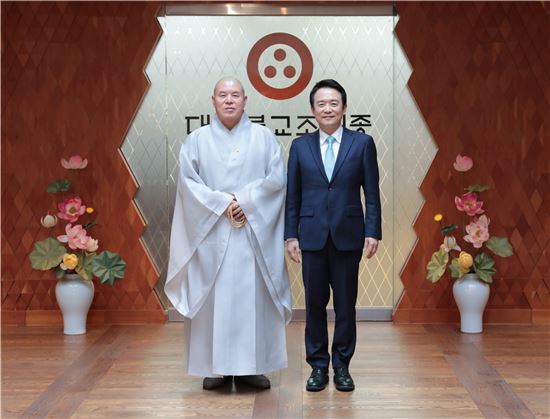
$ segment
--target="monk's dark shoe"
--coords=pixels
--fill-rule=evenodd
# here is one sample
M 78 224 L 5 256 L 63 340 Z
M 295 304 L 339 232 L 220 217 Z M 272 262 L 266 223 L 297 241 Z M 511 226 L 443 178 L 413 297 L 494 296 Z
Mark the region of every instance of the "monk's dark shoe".
M 355 387 L 353 380 L 349 372 L 347 367 L 340 368 L 334 368 L 334 375 L 333 380 L 335 384 L 336 389 L 340 391 L 353 391 Z
M 243 376 L 235 376 L 235 383 L 241 383 L 254 388 L 264 390 L 270 388 L 270 381 L 266 376 L 262 375 L 247 375 Z
M 203 380 L 203 389 L 208 390 L 213 390 L 221 387 L 227 383 L 232 381 L 233 377 L 231 376 L 223 376 L 221 377 L 205 377 Z
M 306 383 L 306 390 L 313 392 L 320 391 L 324 389 L 329 380 L 328 372 L 328 368 L 313 368 L 311 374 Z

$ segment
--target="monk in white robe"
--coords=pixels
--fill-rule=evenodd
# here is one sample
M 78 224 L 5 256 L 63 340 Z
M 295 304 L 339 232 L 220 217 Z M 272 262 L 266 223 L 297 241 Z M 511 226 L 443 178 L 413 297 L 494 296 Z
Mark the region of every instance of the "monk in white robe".
M 271 131 L 263 126 L 251 123 L 244 111 L 246 100 L 243 88 L 239 80 L 229 78 L 218 81 L 212 99 L 216 112 L 211 124 L 197 129 L 188 136 L 180 151 L 180 168 L 171 237 L 169 266 L 165 291 L 175 308 L 185 316 L 185 368 L 187 373 L 204 377 L 203 388 L 210 389 L 220 387 L 233 378 L 258 388 L 269 388 L 270 384 L 264 374 L 287 367 L 285 328 L 291 318 L 291 295 L 284 257 L 283 228 L 285 173 L 280 145 Z

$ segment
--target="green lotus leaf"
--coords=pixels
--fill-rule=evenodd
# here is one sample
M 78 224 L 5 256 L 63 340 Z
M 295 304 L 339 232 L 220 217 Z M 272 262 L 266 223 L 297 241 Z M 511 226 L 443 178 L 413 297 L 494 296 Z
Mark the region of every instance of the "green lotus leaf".
M 449 225 L 444 226 L 441 228 L 441 232 L 445 235 L 449 235 L 459 227 L 455 224 L 451 224 Z
M 116 280 L 123 278 L 126 267 L 126 263 L 118 254 L 108 251 L 104 251 L 93 258 L 92 266 L 94 275 L 100 278 L 101 283 L 107 283 L 112 286 Z
M 88 280 L 92 279 L 93 275 L 93 261 L 96 255 L 95 253 L 88 253 L 84 252 L 79 258 L 79 263 L 76 268 L 76 272 L 84 279 Z
M 70 183 L 68 180 L 64 179 L 59 179 L 47 185 L 47 192 L 50 193 L 64 192 L 68 191 L 70 187 Z
M 29 256 L 33 269 L 41 270 L 45 271 L 53 268 L 60 264 L 66 251 L 65 247 L 56 240 L 50 237 L 46 239 L 35 243 L 34 245 L 34 249 Z
M 492 276 L 496 273 L 496 269 L 494 267 L 495 263 L 493 259 L 489 256 L 483 252 L 481 252 L 475 257 L 474 262 L 474 267 L 475 271 L 481 280 L 487 283 L 492 283 Z
M 480 184 L 475 184 L 473 185 L 469 185 L 469 186 L 464 189 L 471 192 L 483 192 L 489 189 L 489 186 Z
M 504 257 L 508 257 L 513 255 L 513 249 L 507 238 L 501 237 L 492 236 L 485 244 L 492 252 L 498 256 Z
M 427 263 L 427 271 L 428 273 L 426 279 L 434 283 L 438 281 L 444 273 L 449 259 L 448 253 L 441 249 L 432 254 L 431 260 Z

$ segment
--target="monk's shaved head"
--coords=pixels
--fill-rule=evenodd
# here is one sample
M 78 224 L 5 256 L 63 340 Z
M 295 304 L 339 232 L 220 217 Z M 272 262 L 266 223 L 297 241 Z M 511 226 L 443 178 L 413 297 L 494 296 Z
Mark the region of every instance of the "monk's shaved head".
M 240 89 L 243 96 L 245 95 L 244 87 L 243 86 L 240 80 L 234 77 L 230 76 L 220 79 L 215 85 L 213 94 L 216 95 L 216 93 L 220 86 L 225 83 L 236 85 L 240 86 Z

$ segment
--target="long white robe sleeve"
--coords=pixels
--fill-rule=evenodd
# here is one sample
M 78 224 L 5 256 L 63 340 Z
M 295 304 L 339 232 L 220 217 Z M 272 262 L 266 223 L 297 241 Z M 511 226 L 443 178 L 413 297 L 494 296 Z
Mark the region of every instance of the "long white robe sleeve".
M 216 261 L 216 269 L 211 263 L 204 266 L 194 266 L 202 271 L 201 277 L 204 281 L 189 281 L 189 266 L 192 257 L 196 254 L 200 245 L 213 228 L 233 198 L 229 193 L 213 190 L 205 184 L 199 173 L 199 159 L 196 135 L 193 132 L 182 146 L 180 153 L 180 168 L 172 226 L 169 264 L 165 292 L 176 309 L 185 316 L 192 318 L 200 306 L 213 283 L 217 269 L 221 261 L 213 255 L 212 262 Z

